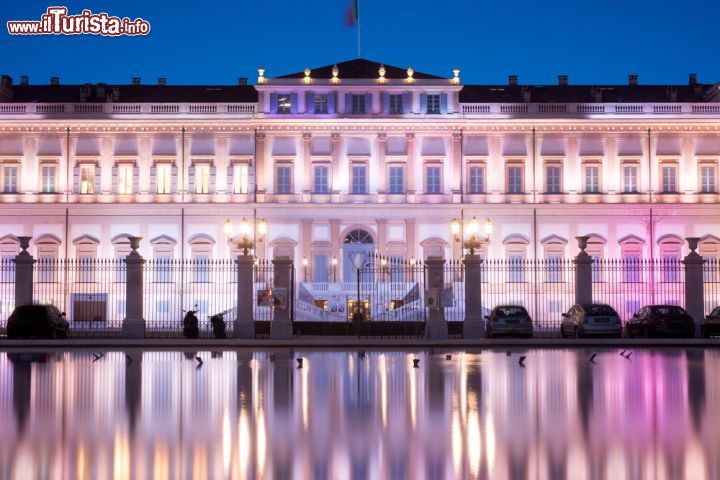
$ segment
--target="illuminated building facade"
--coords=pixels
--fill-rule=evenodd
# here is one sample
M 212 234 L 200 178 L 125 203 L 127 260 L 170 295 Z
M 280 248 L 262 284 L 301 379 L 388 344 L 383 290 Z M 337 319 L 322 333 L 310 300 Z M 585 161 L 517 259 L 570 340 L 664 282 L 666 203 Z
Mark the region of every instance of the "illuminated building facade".
M 564 75 L 555 86 L 530 86 L 511 76 L 506 85 L 463 85 L 458 69 L 442 78 L 360 59 L 274 78 L 260 68 L 256 85 L 212 86 L 171 86 L 162 78 L 157 85 L 143 85 L 137 78 L 129 85 L 63 85 L 54 77 L 49 85 L 31 85 L 24 76 L 18 84 L 5 75 L 0 88 L 0 238 L 4 258 L 18 253 L 17 235 L 33 236 L 30 252 L 41 258 L 109 258 L 128 254 L 127 235 L 143 236 L 141 251 L 146 258 L 227 258 L 234 250 L 223 229 L 227 218 L 236 224 L 243 218 L 266 221 L 267 231 L 255 249 L 258 257 L 290 256 L 311 282 L 354 281 L 350 255 L 361 250 L 402 258 L 461 257 L 461 243 L 454 240 L 450 228 L 452 219 L 491 218 L 495 234 L 481 255 L 493 258 L 568 258 L 576 253 L 573 236 L 590 235 L 590 255 L 611 258 L 679 258 L 686 253 L 683 237 L 701 236 L 700 254 L 714 257 L 720 248 L 720 222 L 717 217 L 720 147 L 720 94 L 718 84 L 700 84 L 692 74 L 687 85 L 645 86 L 631 75 L 627 85 L 600 86 L 572 85 Z

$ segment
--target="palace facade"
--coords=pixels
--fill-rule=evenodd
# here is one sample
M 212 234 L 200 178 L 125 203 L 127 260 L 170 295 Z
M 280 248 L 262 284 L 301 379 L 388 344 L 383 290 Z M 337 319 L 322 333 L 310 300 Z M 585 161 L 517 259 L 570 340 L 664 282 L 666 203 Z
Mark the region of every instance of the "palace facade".
M 458 69 L 440 77 L 359 59 L 288 75 L 272 76 L 259 68 L 256 84 L 209 86 L 174 86 L 161 79 L 156 83 L 62 85 L 57 77 L 45 86 L 3 76 L 0 96 L 0 248 L 5 259 L 19 252 L 18 235 L 33 236 L 30 252 L 40 258 L 109 258 L 128 254 L 128 235 L 143 237 L 141 252 L 146 258 L 225 258 L 234 254 L 227 219 L 237 235 L 242 218 L 255 225 L 256 254 L 261 257 L 291 256 L 298 270 L 296 278 L 311 282 L 354 281 L 351 256 L 358 251 L 405 258 L 461 258 L 463 230 L 472 218 L 493 223 L 492 238 L 481 254 L 490 258 L 568 258 L 578 251 L 574 236 L 590 235 L 589 254 L 609 258 L 680 258 L 687 253 L 684 237 L 701 237 L 700 254 L 715 258 L 720 248 L 719 178 L 720 142 L 720 84 L 700 83 L 693 74 L 686 85 L 643 85 L 632 75 L 626 85 L 574 85 L 561 75 L 557 85 L 528 86 L 512 75 L 506 85 L 465 85 Z M 459 222 L 461 233 L 453 236 L 452 220 Z

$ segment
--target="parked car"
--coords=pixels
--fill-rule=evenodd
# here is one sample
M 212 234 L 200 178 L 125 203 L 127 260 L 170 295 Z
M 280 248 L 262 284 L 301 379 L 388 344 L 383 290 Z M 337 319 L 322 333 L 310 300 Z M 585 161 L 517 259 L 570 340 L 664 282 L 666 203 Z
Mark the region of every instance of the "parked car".
M 527 311 L 523 306 L 515 305 L 504 305 L 502 306 L 496 306 L 486 317 L 486 333 L 488 338 L 493 338 L 499 336 L 517 336 L 531 338 L 533 337 L 533 327 L 532 320 Z
M 605 304 L 589 304 L 585 305 L 575 304 L 568 312 L 563 314 L 563 318 L 560 328 L 560 333 L 563 338 L 574 336 L 578 338 L 588 336 L 601 336 L 622 337 L 622 327 L 619 316 L 615 310 L 610 306 Z
M 22 305 L 16 307 L 8 319 L 6 332 L 9 339 L 20 338 L 66 338 L 68 331 L 68 323 L 65 318 L 65 314 L 52 305 Z
M 650 305 L 642 308 L 626 323 L 626 336 L 631 337 L 639 336 L 646 337 L 668 336 L 685 337 L 692 338 L 695 333 L 695 324 L 693 318 L 681 307 L 674 305 Z
M 716 307 L 710 314 L 706 316 L 701 325 L 701 333 L 704 338 L 709 338 L 713 336 L 720 336 L 720 307 Z

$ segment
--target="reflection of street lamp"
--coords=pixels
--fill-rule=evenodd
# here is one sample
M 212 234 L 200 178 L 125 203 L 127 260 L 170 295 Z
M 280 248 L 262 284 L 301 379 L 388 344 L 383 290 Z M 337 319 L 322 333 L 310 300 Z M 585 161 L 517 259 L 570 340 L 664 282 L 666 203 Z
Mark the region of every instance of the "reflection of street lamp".
M 239 227 L 240 239 L 238 240 L 233 238 L 235 228 L 230 219 L 227 219 L 224 226 L 224 232 L 228 240 L 233 243 L 238 249 L 243 251 L 243 255 L 248 255 L 249 251 L 255 248 L 255 243 L 263 240 L 267 230 L 267 225 L 265 220 L 260 220 L 251 225 L 246 218 L 243 218 Z
M 353 265 L 356 269 L 357 296 L 356 312 L 360 313 L 360 275 L 362 264 L 363 266 L 364 258 L 363 253 L 357 252 L 351 258 Z
M 338 264 L 336 255 L 335 257 L 334 255 L 332 259 L 333 275 L 333 283 L 337 282 L 336 281 L 336 272 L 337 262 Z
M 307 282 L 307 275 L 308 259 L 305 255 L 302 260 L 302 264 L 304 269 L 304 282 Z

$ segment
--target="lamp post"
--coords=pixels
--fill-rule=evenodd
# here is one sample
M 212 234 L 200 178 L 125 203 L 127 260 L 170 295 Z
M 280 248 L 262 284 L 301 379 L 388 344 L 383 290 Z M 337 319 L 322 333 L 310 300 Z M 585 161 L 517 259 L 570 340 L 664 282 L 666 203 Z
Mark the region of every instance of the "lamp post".
M 262 219 L 257 221 L 253 221 L 253 225 L 244 217 L 240 223 L 239 228 L 240 238 L 235 240 L 234 235 L 235 227 L 229 217 L 224 224 L 224 232 L 228 241 L 232 243 L 247 256 L 251 250 L 255 249 L 255 244 L 264 240 L 264 237 L 267 231 L 267 223 Z
M 484 223 L 484 235 L 480 235 L 480 223 L 475 216 L 468 223 L 464 230 L 466 234 L 464 239 L 461 233 L 461 226 L 460 221 L 453 219 L 450 225 L 455 242 L 462 242 L 462 247 L 468 251 L 463 262 L 465 267 L 466 309 L 465 316 L 467 320 L 471 314 L 476 313 L 467 311 L 468 306 L 468 302 L 471 298 L 474 283 L 477 282 L 478 301 L 478 305 L 472 305 L 472 310 L 479 309 L 479 326 L 481 330 L 477 335 L 482 335 L 483 316 L 482 305 L 482 259 L 474 255 L 475 251 L 480 249 L 488 244 L 492 235 L 493 227 L 492 221 L 488 217 Z
M 364 256 L 361 252 L 356 252 L 352 257 L 353 266 L 355 267 L 356 271 L 357 296 L 356 309 L 356 313 L 361 314 L 360 307 L 360 286 L 361 268 L 363 264 L 364 260 Z
M 334 255 L 332 259 L 333 277 L 333 283 L 337 282 L 336 281 L 336 273 L 337 261 L 337 257 L 335 256 Z
M 307 256 L 304 256 L 302 260 L 302 263 L 304 271 L 304 282 L 307 282 L 307 274 L 308 260 Z

